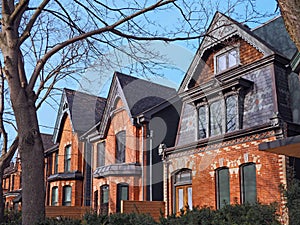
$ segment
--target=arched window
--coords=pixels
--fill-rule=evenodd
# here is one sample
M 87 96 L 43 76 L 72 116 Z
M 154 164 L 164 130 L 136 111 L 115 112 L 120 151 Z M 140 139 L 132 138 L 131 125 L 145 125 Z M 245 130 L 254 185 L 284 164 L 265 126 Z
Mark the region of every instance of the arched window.
M 192 175 L 191 170 L 187 169 L 183 169 L 176 173 L 175 172 L 174 179 L 175 202 L 174 209 L 175 207 L 175 212 L 179 212 L 180 210 L 184 210 L 188 208 L 192 209 L 193 204 L 192 203 Z
M 62 205 L 65 206 L 71 206 L 72 189 L 72 187 L 68 185 L 67 185 L 63 187 L 63 201 Z
M 126 132 L 124 131 L 120 131 L 120 132 L 116 134 L 116 163 L 124 163 L 125 161 L 125 157 L 126 141 Z
M 71 171 L 71 145 L 67 145 L 65 148 L 65 172 L 67 172 Z
M 248 202 L 249 203 L 255 203 L 257 200 L 256 180 L 256 165 L 253 163 L 247 163 L 249 164 L 245 164 L 241 165 L 240 170 L 241 190 L 241 202 L 244 203 Z
M 121 201 L 124 200 L 128 200 L 129 198 L 129 185 L 126 183 L 119 183 L 121 184 L 117 184 L 117 212 L 120 212 L 121 210 Z
M 58 188 L 59 187 L 56 186 L 52 187 L 52 193 L 51 206 L 57 206 L 58 204 Z
M 105 164 L 105 142 L 101 142 L 97 144 L 97 167 L 104 166 Z
M 103 185 L 101 186 L 100 187 L 100 213 L 102 214 L 106 214 L 107 216 L 108 212 L 109 198 L 109 185 Z
M 229 204 L 230 202 L 230 181 L 229 170 L 227 167 L 223 167 L 216 170 L 216 189 L 217 205 L 217 209 L 218 209 L 222 208 L 225 204 Z

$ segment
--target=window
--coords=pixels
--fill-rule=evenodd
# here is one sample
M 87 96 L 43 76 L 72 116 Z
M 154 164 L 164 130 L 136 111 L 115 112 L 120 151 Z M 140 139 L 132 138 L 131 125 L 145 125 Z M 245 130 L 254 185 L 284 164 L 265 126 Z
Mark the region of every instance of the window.
M 240 171 L 241 187 L 241 199 L 242 203 L 246 203 L 246 202 L 250 203 L 254 203 L 257 201 L 256 184 L 256 165 L 253 163 L 249 163 L 251 164 L 245 164 L 240 167 Z
M 224 204 L 229 204 L 230 202 L 230 194 L 229 169 L 227 168 L 221 168 L 217 170 L 216 171 L 216 189 L 217 205 L 217 209 L 219 209 L 226 205 Z
M 71 171 L 71 145 L 67 145 L 69 146 L 66 146 L 65 151 L 65 172 L 67 172 Z
M 239 129 L 239 116 L 238 99 L 239 99 L 238 95 L 230 95 L 224 99 L 220 99 L 211 103 L 212 104 L 201 105 L 198 109 L 198 139 L 206 138 L 209 136 L 214 136 L 223 134 L 225 132 L 231 132 L 235 130 Z
M 234 95 L 233 95 L 226 98 L 226 128 L 227 132 L 233 131 L 237 129 L 237 128 L 238 120 L 237 122 L 238 116 L 238 97 Z
M 206 138 L 207 136 L 207 119 L 206 114 L 207 116 L 206 110 L 206 106 L 201 106 L 200 108 L 199 106 L 198 113 L 198 117 L 199 119 L 198 124 L 199 130 L 198 135 L 200 139 L 202 138 Z
M 121 210 L 121 201 L 124 200 L 128 200 L 129 191 L 129 187 L 128 184 L 124 183 L 122 183 L 117 185 L 117 212 L 120 212 Z
M 175 207 L 175 212 L 179 212 L 181 210 L 192 209 L 193 204 L 192 201 L 192 177 L 191 170 L 185 169 L 184 169 L 175 174 L 174 184 L 175 190 L 175 204 L 174 209 Z
M 224 130 L 223 125 L 223 111 L 222 102 L 220 99 L 219 101 L 213 102 L 210 106 L 210 134 L 211 136 L 218 135 L 222 134 Z
M 237 65 L 238 65 L 239 61 L 238 51 L 237 48 L 234 48 L 224 53 L 217 55 L 216 54 L 215 62 L 216 60 L 215 66 L 216 64 L 216 73 L 219 73 L 226 70 L 231 68 Z
M 58 204 L 58 187 L 56 186 L 54 187 L 52 187 L 52 193 L 51 206 L 57 206 Z
M 120 131 L 116 136 L 116 163 L 124 163 L 125 161 L 125 156 L 126 140 L 126 132 L 124 131 Z
M 105 164 L 105 142 L 100 142 L 102 143 L 98 143 L 97 146 L 97 167 L 104 166 Z
M 54 158 L 55 156 L 54 161 L 54 174 L 57 174 L 58 172 L 58 152 L 56 152 Z
M 65 206 L 71 206 L 71 198 L 72 190 L 71 186 L 67 186 L 69 185 L 63 187 L 63 201 L 62 205 Z
M 97 189 L 94 193 L 94 209 L 97 214 L 98 211 L 98 191 Z
M 100 188 L 100 213 L 102 214 L 106 214 L 107 216 L 108 212 L 109 196 L 109 185 L 102 185 Z

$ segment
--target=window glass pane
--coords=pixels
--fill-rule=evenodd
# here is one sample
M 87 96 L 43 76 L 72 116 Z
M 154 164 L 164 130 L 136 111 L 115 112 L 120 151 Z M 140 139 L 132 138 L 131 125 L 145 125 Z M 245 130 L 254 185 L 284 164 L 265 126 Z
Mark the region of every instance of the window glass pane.
M 97 146 L 97 167 L 104 166 L 105 164 L 105 142 L 100 142 L 102 143 L 98 143 Z
M 121 197 L 120 195 L 121 199 L 122 200 L 128 200 L 128 186 L 122 186 L 121 189 Z
M 69 146 L 66 146 L 65 151 L 65 171 L 70 171 L 71 169 L 71 145 L 67 145 Z
M 217 57 L 217 72 L 219 72 L 223 71 L 227 68 L 226 63 L 226 54 L 223 54 Z
M 206 108 L 205 106 L 201 106 L 198 111 L 199 123 L 198 139 L 199 138 L 206 138 L 207 136 L 207 127 L 206 112 Z
M 58 202 L 58 187 L 53 187 L 52 190 L 52 201 L 51 205 L 54 206 L 56 206 Z
M 108 203 L 109 201 L 109 186 L 102 186 L 101 189 L 101 203 Z
M 71 204 L 71 190 L 72 192 L 71 186 L 64 186 L 63 189 L 63 206 L 70 206 Z
M 212 136 L 222 134 L 224 130 L 223 127 L 223 117 L 222 102 L 220 101 L 216 101 L 210 105 L 210 135 Z
M 255 164 L 249 164 L 241 167 L 242 171 L 242 197 L 243 203 L 247 202 L 251 203 L 255 203 L 257 199 L 256 198 L 256 168 Z
M 188 197 L 188 201 L 187 202 L 190 210 L 191 208 L 191 211 L 193 206 L 192 201 L 192 187 L 188 187 L 187 192 L 188 192 L 188 196 L 186 197 Z
M 217 201 L 218 209 L 222 208 L 225 204 L 229 204 L 230 202 L 230 189 L 229 176 L 229 172 L 228 168 L 224 168 L 217 171 Z
M 58 153 L 55 153 L 55 158 L 54 161 L 55 159 L 54 165 L 55 163 L 54 168 L 54 172 L 55 174 L 58 173 Z
M 234 49 L 228 52 L 228 68 L 232 67 L 236 65 L 237 65 L 237 60 L 238 62 L 237 57 L 237 51 L 238 50 Z
M 229 96 L 226 100 L 226 130 L 229 131 L 233 131 L 237 129 L 238 109 L 238 100 L 237 96 Z
M 184 207 L 184 201 L 183 190 L 184 189 L 180 188 L 178 190 L 178 211 Z
M 119 132 L 116 136 L 116 161 L 117 163 L 121 163 L 125 162 L 125 156 L 126 140 L 126 132 L 124 131 Z

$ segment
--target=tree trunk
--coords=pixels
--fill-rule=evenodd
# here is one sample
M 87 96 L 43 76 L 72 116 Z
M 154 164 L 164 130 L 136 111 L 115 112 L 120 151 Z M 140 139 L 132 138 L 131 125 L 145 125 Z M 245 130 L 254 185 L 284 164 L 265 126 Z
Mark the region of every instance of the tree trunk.
M 22 166 L 22 225 L 32 225 L 45 218 L 45 210 L 44 167 L 44 161 L 43 146 L 39 129 L 35 104 L 35 96 L 32 90 L 26 90 L 27 84 L 25 78 L 25 74 L 22 74 L 22 69 L 24 72 L 24 66 L 21 60 L 19 46 L 11 41 L 2 50 L 4 58 L 5 68 L 5 72 L 10 91 L 10 98 L 16 120 L 19 138 L 19 151 L 21 156 Z
M 21 118 L 18 123 L 18 127 L 20 140 L 19 149 L 21 153 L 22 171 L 22 225 L 30 225 L 34 224 L 38 221 L 44 219 L 45 215 L 45 205 L 44 201 L 45 199 L 44 176 L 44 160 L 43 147 L 38 125 L 36 111 L 34 104 L 34 101 L 27 97 L 26 105 L 24 107 L 19 105 L 15 105 L 15 112 L 16 118 Z
M 4 210 L 5 206 L 3 196 L 4 198 L 3 193 L 3 172 L 4 170 L 2 165 L 0 165 L 1 166 L 0 169 L 0 223 L 1 225 L 4 221 Z
M 296 45 L 298 49 L 299 52 L 300 50 L 300 1 L 298 0 L 277 0 L 278 4 L 280 8 L 281 14 L 284 20 L 285 25 L 288 32 L 291 38 Z

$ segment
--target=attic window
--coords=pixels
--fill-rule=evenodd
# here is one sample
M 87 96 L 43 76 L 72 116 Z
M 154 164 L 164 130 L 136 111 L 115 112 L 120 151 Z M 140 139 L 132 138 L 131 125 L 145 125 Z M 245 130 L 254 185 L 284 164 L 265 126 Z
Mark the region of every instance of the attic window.
M 215 56 L 215 63 L 216 73 L 219 73 L 229 69 L 238 65 L 239 63 L 239 55 L 238 50 L 237 48 L 233 48 L 228 51 L 220 53 Z

